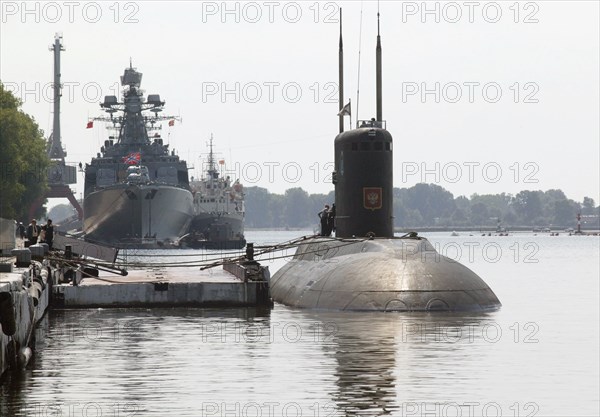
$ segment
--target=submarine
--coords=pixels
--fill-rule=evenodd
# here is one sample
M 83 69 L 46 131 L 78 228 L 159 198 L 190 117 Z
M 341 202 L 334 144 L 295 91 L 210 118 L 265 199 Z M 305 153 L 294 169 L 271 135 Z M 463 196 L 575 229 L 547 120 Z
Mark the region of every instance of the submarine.
M 492 311 L 501 308 L 501 302 L 484 280 L 464 265 L 440 254 L 428 240 L 414 232 L 395 238 L 393 230 L 393 139 L 382 116 L 382 54 L 378 12 L 378 27 L 376 53 L 376 102 L 377 117 L 370 120 L 358 121 L 355 129 L 344 131 L 343 66 L 343 50 L 341 16 L 340 10 L 339 73 L 339 132 L 334 141 L 334 170 L 332 181 L 335 187 L 335 237 L 318 236 L 308 238 L 299 244 L 292 258 L 272 276 L 270 284 L 272 300 L 292 307 L 331 310 L 366 311 L 428 311 L 473 312 Z

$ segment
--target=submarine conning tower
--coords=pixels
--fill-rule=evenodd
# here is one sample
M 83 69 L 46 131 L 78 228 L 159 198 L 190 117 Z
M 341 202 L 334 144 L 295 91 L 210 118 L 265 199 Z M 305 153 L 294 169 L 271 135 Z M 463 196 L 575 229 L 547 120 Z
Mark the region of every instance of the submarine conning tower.
M 335 164 L 335 172 L 333 176 L 333 182 L 335 186 L 336 218 L 336 236 L 344 238 L 355 236 L 360 237 L 370 236 L 379 237 L 393 237 L 393 142 L 392 135 L 385 129 L 383 121 L 372 120 L 360 122 L 358 128 L 338 134 L 334 141 Z
M 334 142 L 335 171 L 333 177 L 335 188 L 336 214 L 336 236 L 341 238 L 370 236 L 389 238 L 393 237 L 393 137 L 386 129 L 386 123 L 382 118 L 382 55 L 379 14 L 377 13 L 378 27 L 376 51 L 376 83 L 377 117 L 367 121 L 357 121 L 356 129 L 344 132 L 343 125 L 344 106 L 342 93 L 340 93 L 340 132 Z M 340 11 L 339 76 L 340 91 L 343 91 L 343 51 L 341 19 L 341 8 Z

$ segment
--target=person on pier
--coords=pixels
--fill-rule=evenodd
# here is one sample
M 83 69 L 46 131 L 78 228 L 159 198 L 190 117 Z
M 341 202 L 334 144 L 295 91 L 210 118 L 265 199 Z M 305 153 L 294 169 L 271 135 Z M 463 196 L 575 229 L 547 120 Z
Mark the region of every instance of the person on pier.
M 34 245 L 37 243 L 39 235 L 41 230 L 39 226 L 37 226 L 37 223 L 35 219 L 32 219 L 30 224 L 28 225 L 27 232 L 27 239 L 29 243 L 29 245 Z
M 44 237 L 41 243 L 45 243 L 49 245 L 49 250 L 52 250 L 53 239 L 54 231 L 54 227 L 51 219 L 47 219 L 47 224 L 42 227 L 42 229 L 45 233 L 44 232 Z

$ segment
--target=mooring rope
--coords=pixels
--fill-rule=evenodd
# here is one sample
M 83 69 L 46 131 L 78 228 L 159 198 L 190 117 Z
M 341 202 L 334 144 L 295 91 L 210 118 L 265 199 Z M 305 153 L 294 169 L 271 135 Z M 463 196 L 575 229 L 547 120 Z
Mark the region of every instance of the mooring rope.
M 212 257 L 201 260 L 189 260 L 174 262 L 123 262 L 107 263 L 95 260 L 75 259 L 68 260 L 56 257 L 49 257 L 48 259 L 73 267 L 77 265 L 95 267 L 110 272 L 123 274 L 124 269 L 175 268 L 198 268 L 204 270 L 227 264 L 239 263 L 247 261 L 246 254 L 245 253 L 229 257 Z M 330 247 L 317 247 L 316 249 L 303 252 L 303 255 L 321 253 L 329 249 L 335 249 L 375 239 L 372 237 L 352 238 L 323 237 L 316 235 L 301 237 L 280 243 L 269 245 L 254 246 L 255 251 L 254 255 L 255 261 L 263 261 L 290 258 L 296 256 L 297 251 L 291 254 L 285 254 L 264 259 L 265 255 L 292 249 L 297 249 L 303 246 L 315 244 L 315 239 L 319 238 L 318 242 L 324 245 L 335 242 L 340 244 Z M 421 239 L 413 231 L 394 239 Z M 194 254 L 199 258 L 206 254 Z M 157 254 L 147 255 L 156 258 Z M 163 255 L 168 258 L 176 255 Z

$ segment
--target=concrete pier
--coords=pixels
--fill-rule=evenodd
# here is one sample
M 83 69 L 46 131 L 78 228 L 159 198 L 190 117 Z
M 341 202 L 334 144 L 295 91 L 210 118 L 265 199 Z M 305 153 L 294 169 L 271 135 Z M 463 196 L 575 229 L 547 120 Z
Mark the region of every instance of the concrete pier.
M 8 248 L 2 251 L 4 257 L 0 258 L 0 375 L 10 367 L 25 367 L 33 353 L 30 348 L 35 326 L 44 315 L 49 306 L 60 308 L 162 307 L 173 306 L 220 307 L 271 306 L 269 269 L 252 260 L 252 251 L 247 252 L 248 259 L 235 263 L 229 263 L 204 270 L 197 267 L 176 268 L 172 267 L 158 267 L 120 271 L 108 265 L 116 256 L 116 252 L 103 252 L 103 248 L 94 248 L 94 255 L 103 258 L 102 267 L 94 266 L 94 260 L 75 252 L 77 242 L 59 240 L 59 245 L 65 244 L 65 253 L 49 252 L 45 244 L 10 250 L 11 255 L 7 255 Z M 81 254 L 90 254 L 82 250 Z
M 16 258 L 4 258 L 0 260 L 6 272 L 0 272 L 0 376 L 11 366 L 25 367 L 30 358 L 32 353 L 28 346 L 34 333 L 34 327 L 44 315 L 49 305 L 50 284 L 48 278 L 48 267 L 38 262 L 32 262 L 30 266 L 25 268 L 14 268 Z
M 76 285 L 72 283 L 53 285 L 53 307 L 63 308 L 122 307 L 185 306 L 206 307 L 210 306 L 227 307 L 270 305 L 271 301 L 269 290 L 269 268 L 254 264 L 247 265 L 228 264 L 223 269 L 217 268 L 201 271 L 197 268 L 156 268 L 148 270 L 132 270 L 124 277 L 100 271 L 98 277 L 87 276 L 80 270 L 74 278 Z

